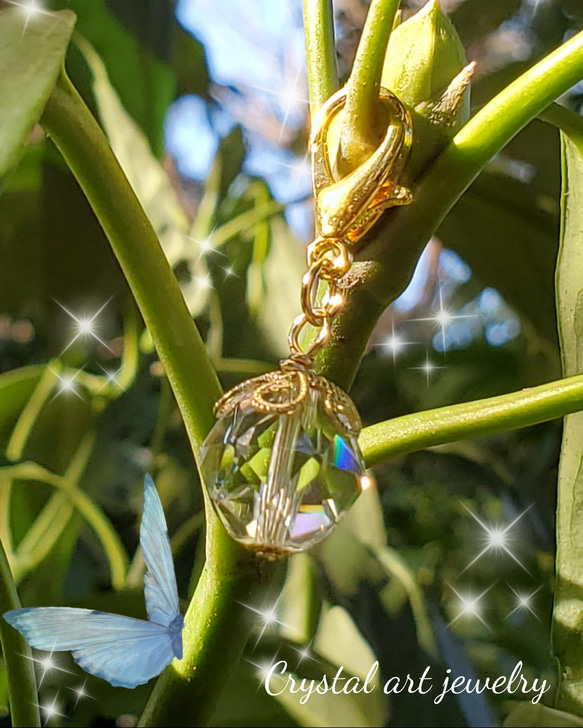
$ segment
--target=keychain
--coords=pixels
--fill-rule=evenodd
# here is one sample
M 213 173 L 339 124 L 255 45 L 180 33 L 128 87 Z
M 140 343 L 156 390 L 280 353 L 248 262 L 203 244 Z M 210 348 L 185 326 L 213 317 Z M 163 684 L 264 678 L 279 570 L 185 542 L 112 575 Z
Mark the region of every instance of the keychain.
M 381 144 L 363 164 L 341 179 L 334 178 L 328 146 L 330 124 L 346 103 L 346 89 L 341 89 L 326 102 L 314 119 L 310 143 L 316 210 L 316 238 L 307 248 L 308 270 L 302 281 L 302 312 L 294 321 L 289 335 L 290 355 L 277 370 L 245 381 L 225 393 L 215 406 L 217 422 L 203 444 L 201 452 L 203 476 L 211 500 L 225 528 L 235 540 L 271 560 L 308 549 L 323 539 L 359 496 L 365 468 L 357 440 L 361 427 L 360 416 L 346 392 L 314 371 L 314 357 L 331 337 L 331 322 L 345 304 L 345 290 L 342 283 L 352 264 L 354 246 L 372 228 L 386 208 L 411 202 L 411 192 L 397 183 L 413 139 L 410 114 L 397 97 L 384 88 L 378 97 L 388 113 L 388 126 Z M 302 333 L 309 323 L 317 332 L 315 338 L 304 347 Z

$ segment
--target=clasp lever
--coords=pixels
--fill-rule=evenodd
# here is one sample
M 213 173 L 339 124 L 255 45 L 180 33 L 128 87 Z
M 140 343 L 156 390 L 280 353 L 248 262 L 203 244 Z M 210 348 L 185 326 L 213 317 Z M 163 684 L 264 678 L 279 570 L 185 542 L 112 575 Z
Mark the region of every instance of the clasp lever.
M 410 191 L 396 182 L 404 166 L 412 141 L 412 123 L 410 113 L 397 96 L 382 87 L 378 98 L 387 109 L 389 122 L 386 133 L 380 145 L 367 160 L 346 176 L 337 179 L 332 170 L 328 142 L 328 134 L 331 122 L 346 104 L 346 88 L 342 88 L 328 99 L 315 117 L 311 141 L 312 168 L 316 205 L 316 232 L 322 237 L 355 242 L 362 238 L 375 224 L 385 209 L 393 206 L 410 204 L 412 197 Z

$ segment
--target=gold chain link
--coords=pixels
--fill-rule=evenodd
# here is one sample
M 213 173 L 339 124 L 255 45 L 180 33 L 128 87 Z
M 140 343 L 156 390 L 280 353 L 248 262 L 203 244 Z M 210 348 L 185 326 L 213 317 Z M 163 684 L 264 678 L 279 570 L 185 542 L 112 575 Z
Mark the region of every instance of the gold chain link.
M 395 183 L 404 165 L 411 144 L 412 128 L 410 114 L 396 96 L 385 89 L 380 90 L 379 100 L 389 111 L 389 122 L 385 136 L 378 148 L 361 166 L 340 180 L 335 178 L 331 167 L 327 136 L 331 121 L 342 109 L 346 100 L 346 90 L 342 89 L 328 100 L 314 120 L 314 130 L 311 137 L 312 169 L 316 199 L 316 216 L 319 235 L 307 248 L 308 271 L 303 277 L 301 294 L 302 312 L 293 323 L 288 337 L 291 355 L 285 366 L 305 368 L 312 365 L 314 357 L 330 339 L 332 321 L 344 305 L 346 298 L 346 286 L 341 282 L 350 269 L 353 261 L 352 249 L 357 241 L 370 230 L 385 208 L 411 202 L 411 192 Z M 307 348 L 303 348 L 300 340 L 302 332 L 308 324 L 317 330 L 316 336 Z
M 338 314 L 345 302 L 344 288 L 340 282 L 352 265 L 352 254 L 345 242 L 330 238 L 318 238 L 307 247 L 308 270 L 302 281 L 301 299 L 303 312 L 293 323 L 289 336 L 289 342 L 292 358 L 300 356 L 311 359 L 326 343 L 330 336 L 332 319 Z M 300 344 L 300 334 L 307 324 L 319 330 L 317 337 L 305 351 Z

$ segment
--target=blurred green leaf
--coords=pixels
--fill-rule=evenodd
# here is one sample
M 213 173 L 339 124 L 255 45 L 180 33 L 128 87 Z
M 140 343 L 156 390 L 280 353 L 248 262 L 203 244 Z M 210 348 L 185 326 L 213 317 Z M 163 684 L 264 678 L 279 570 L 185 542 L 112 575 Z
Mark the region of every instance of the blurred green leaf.
M 289 349 L 287 337 L 289 329 L 294 319 L 300 313 L 300 299 L 301 281 L 305 271 L 304 249 L 293 237 L 283 219 L 277 218 L 271 222 L 271 243 L 269 253 L 264 264 L 264 276 L 265 288 L 258 321 L 268 343 L 278 357 L 288 356 Z
M 559 470 L 557 526 L 557 581 L 553 622 L 553 636 L 554 652 L 559 661 L 562 677 L 556 704 L 558 708 L 583 715 L 583 461 L 583 412 L 565 417 Z M 583 281 L 581 274 L 583 267 L 583 137 L 574 141 L 563 135 L 563 158 L 562 225 L 557 272 L 557 306 L 564 376 L 583 372 Z
M 443 244 L 459 253 L 483 283 L 495 287 L 515 310 L 525 317 L 552 348 L 556 342 L 556 327 L 554 309 L 554 268 L 558 227 L 558 215 L 543 204 L 542 198 L 533 193 L 529 185 L 490 170 L 483 173 L 458 203 L 439 229 L 438 235 Z
M 101 120 L 111 145 L 121 165 L 157 234 L 171 263 L 175 263 L 181 256 L 185 241 L 184 236 L 188 225 L 188 221 L 165 171 L 152 153 L 145 135 L 128 114 L 109 80 L 108 71 L 99 56 L 87 41 L 79 37 L 77 42 L 93 74 L 93 88 Z
M 298 553 L 290 560 L 285 583 L 281 593 L 278 610 L 281 616 L 283 634 L 297 643 L 310 644 L 314 637 L 320 614 L 322 603 L 321 597 L 317 589 L 317 582 L 312 559 L 308 554 Z
M 41 13 L 27 19 L 21 8 L 15 7 L 0 12 L 0 104 L 0 181 L 23 153 L 25 139 L 40 116 L 63 63 L 75 22 L 75 15 L 67 10 L 51 15 Z
M 132 118 L 146 136 L 155 153 L 161 155 L 163 148 L 163 123 L 166 110 L 175 97 L 176 80 L 170 66 L 137 38 L 108 8 L 105 0 L 71 0 L 68 5 L 78 16 L 78 32 L 89 41 L 103 59 L 111 76 L 112 84 Z M 163 20 L 151 28 L 149 38 L 165 39 L 169 30 L 168 23 Z M 147 2 L 134 7 L 133 16 L 138 23 L 147 19 Z M 54 0 L 54 4 L 61 4 L 59 0 Z M 163 32 L 165 23 L 167 33 Z
M 541 704 L 533 704 L 530 702 L 521 702 L 513 705 L 508 715 L 502 725 L 506 728 L 520 728 L 523 726 L 529 726 L 529 728 L 567 728 L 583 726 L 583 720 L 575 715 L 551 708 Z

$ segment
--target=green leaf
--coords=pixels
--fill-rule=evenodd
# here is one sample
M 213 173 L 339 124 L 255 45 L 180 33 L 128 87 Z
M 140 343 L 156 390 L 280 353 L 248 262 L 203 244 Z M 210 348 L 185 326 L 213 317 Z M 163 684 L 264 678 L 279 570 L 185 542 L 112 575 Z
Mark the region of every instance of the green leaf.
M 583 720 L 575 715 L 554 709 L 541 704 L 533 704 L 530 702 L 515 703 L 503 724 L 504 728 L 519 728 L 522 726 L 528 726 L 532 728 L 567 728 L 583 726 Z
M 163 123 L 166 110 L 175 97 L 176 82 L 172 68 L 152 48 L 145 45 L 137 32 L 133 34 L 112 10 L 120 10 L 119 15 L 125 15 L 124 20 L 129 21 L 127 10 L 129 5 L 128 0 L 111 4 L 102 0 L 71 0 L 69 6 L 78 16 L 78 32 L 90 42 L 105 63 L 110 74 L 113 87 L 122 100 L 131 117 L 145 134 L 155 154 L 161 155 L 163 151 Z M 149 41 L 164 39 L 169 30 L 165 17 L 162 21 L 146 18 L 149 3 L 142 2 L 130 9 L 135 30 L 138 25 L 149 30 Z
M 39 118 L 60 71 L 75 23 L 75 15 L 68 10 L 52 14 L 41 13 L 30 18 L 26 25 L 27 16 L 20 7 L 0 11 L 0 180 L 17 162 L 23 152 L 27 135 Z
M 553 621 L 553 641 L 555 654 L 559 661 L 562 675 L 557 702 L 558 708 L 583 715 L 583 424 L 583 412 L 565 417 L 559 472 L 557 527 L 557 583 Z M 557 271 L 557 306 L 563 368 L 565 376 L 583 372 L 583 280 L 581 274 L 583 267 L 583 145 L 580 139 L 574 142 L 562 134 L 563 156 L 562 226 Z
M 78 39 L 77 43 L 93 74 L 93 90 L 97 104 L 101 121 L 116 156 L 141 203 L 160 240 L 171 263 L 176 262 L 180 256 L 185 242 L 184 235 L 188 225 L 187 218 L 179 202 L 166 173 L 151 151 L 147 138 L 138 125 L 128 114 L 110 81 L 107 69 L 99 56 L 89 43 L 83 39 Z
M 264 265 L 264 278 L 265 286 L 262 305 L 259 313 L 258 322 L 269 344 L 277 356 L 287 356 L 289 351 L 287 337 L 289 329 L 294 319 L 300 313 L 300 299 L 301 281 L 306 267 L 302 248 L 293 237 L 284 221 L 278 218 L 272 221 L 272 234 L 270 251 Z
M 539 199 L 530 186 L 492 170 L 486 170 L 469 189 L 439 228 L 438 237 L 444 245 L 456 251 L 471 267 L 476 276 L 487 285 L 495 287 L 509 304 L 529 321 L 540 336 L 554 345 L 556 339 L 556 325 L 553 301 L 554 291 L 553 273 L 556 253 L 557 215 L 539 205 Z
M 127 112 L 109 79 L 108 72 L 100 57 L 86 40 L 79 38 L 77 43 L 93 75 L 93 90 L 102 123 L 115 154 L 157 234 L 158 238 L 171 265 L 175 267 L 182 261 L 187 261 L 190 277 L 182 284 L 182 291 L 190 312 L 194 316 L 200 314 L 208 302 L 209 288 L 200 285 L 200 281 L 208 278 L 208 270 L 204 257 L 200 257 L 200 246 L 188 238 L 189 222 L 165 170 L 152 152 L 145 134 Z
M 334 693 L 330 690 L 323 694 L 313 693 L 303 704 L 299 702 L 305 694 L 299 693 L 292 694 L 289 688 L 281 692 L 277 699 L 298 722 L 301 726 L 384 726 L 387 718 L 386 703 L 378 672 L 369 683 L 369 688 L 374 687 L 369 693 Z M 314 651 L 338 667 L 343 666 L 343 677 L 357 676 L 362 686 L 376 659 L 375 655 L 356 627 L 348 612 L 339 606 L 334 606 L 325 612 L 314 646 Z M 270 679 L 270 686 L 274 692 L 283 689 L 288 674 Z M 339 683 L 340 689 L 348 683 L 342 679 Z

